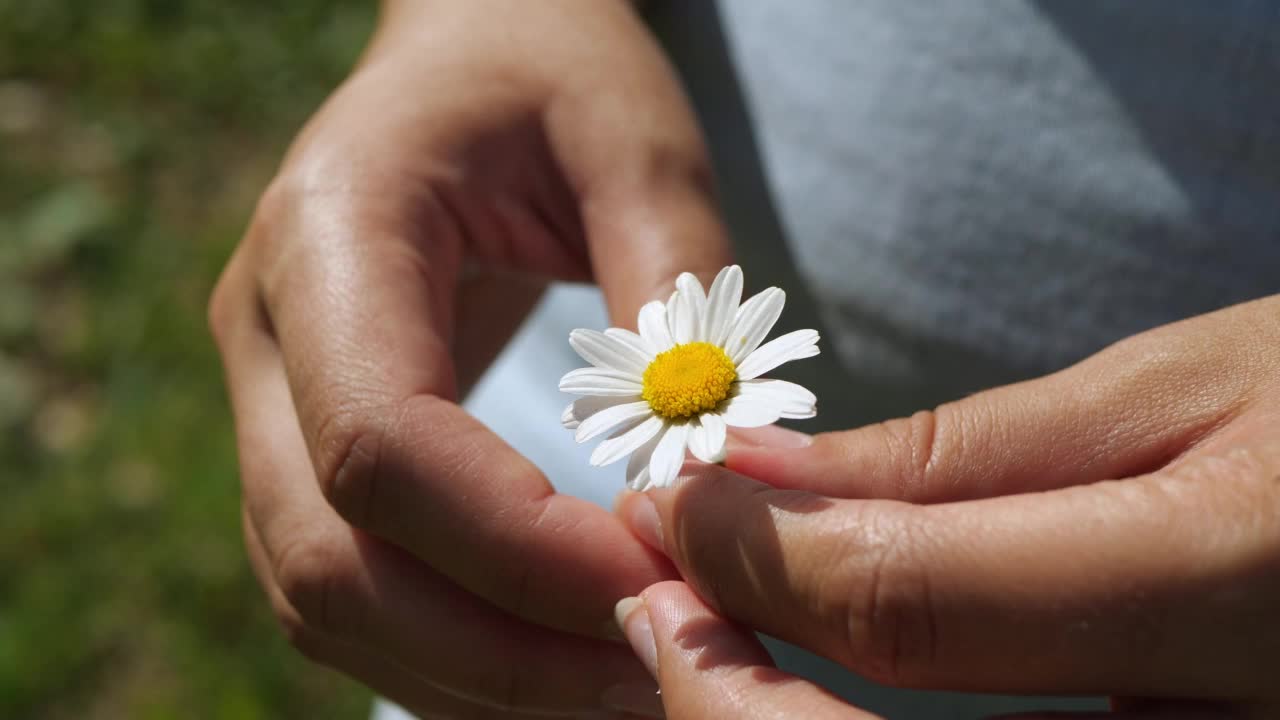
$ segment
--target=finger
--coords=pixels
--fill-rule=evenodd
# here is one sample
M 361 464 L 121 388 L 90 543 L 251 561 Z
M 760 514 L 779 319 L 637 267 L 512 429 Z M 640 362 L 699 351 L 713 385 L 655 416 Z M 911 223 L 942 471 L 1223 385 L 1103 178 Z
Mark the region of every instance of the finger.
M 393 202 L 364 196 L 311 199 L 276 231 L 306 238 L 311 247 L 305 252 L 286 251 L 268 262 L 262 292 L 287 370 L 289 384 L 319 486 L 335 509 L 350 523 L 404 547 L 466 589 L 519 616 L 580 633 L 597 633 L 609 624 L 613 601 L 663 577 L 664 564 L 636 542 L 607 512 L 583 500 L 557 495 L 541 472 L 452 401 L 454 376 L 448 360 L 450 305 L 458 252 L 446 229 L 431 224 L 429 210 L 406 216 Z M 422 227 L 422 235 L 408 240 L 400 230 Z
M 1248 456 L 1214 459 L 1177 473 L 1042 493 L 917 507 L 890 501 L 834 500 L 796 491 L 777 490 L 715 467 L 701 467 L 679 488 L 651 492 L 653 515 L 641 495 L 626 497 L 619 510 L 641 534 L 652 534 L 693 586 L 726 616 L 820 653 L 874 679 L 893 685 L 996 692 L 1255 697 L 1270 683 L 1255 671 L 1280 644 L 1268 606 L 1277 592 L 1269 565 L 1280 551 L 1280 528 L 1268 518 L 1280 500 L 1280 487 L 1272 481 L 1280 462 Z
M 777 669 L 767 652 L 751 631 L 724 620 L 706 605 L 684 583 L 671 581 L 655 585 L 645 590 L 639 599 L 625 600 L 618 605 L 619 621 L 639 655 L 647 656 L 660 681 L 662 703 L 670 720 L 702 720 L 708 718 L 738 718 L 754 720 L 793 718 L 799 715 L 816 720 L 871 720 L 874 716 L 849 706 L 820 687 Z
M 1069 369 L 1047 377 L 991 390 L 911 416 L 852 431 L 817 435 L 808 443 L 799 443 L 791 436 L 760 435 L 729 447 L 727 467 L 778 487 L 802 489 L 833 497 L 879 497 L 921 502 L 942 502 L 1050 489 L 1149 472 L 1160 468 L 1225 423 L 1240 408 L 1259 371 L 1256 357 L 1204 342 L 1200 348 L 1194 334 L 1180 323 L 1127 340 Z
M 719 269 L 732 264 L 732 251 L 716 205 L 710 164 L 698 125 L 670 66 L 653 43 L 642 35 L 647 32 L 637 19 L 614 25 L 629 28 L 635 37 L 624 40 L 635 46 L 626 65 L 603 68 L 587 82 L 595 83 L 561 95 L 550 105 L 545 122 L 552 148 L 579 200 L 595 277 L 602 288 L 615 326 L 634 328 L 639 309 L 647 301 L 666 298 L 681 271 L 696 274 L 706 287 Z
M 470 595 L 404 551 L 350 527 L 331 510 L 317 490 L 278 357 L 266 335 L 247 331 L 235 339 L 237 351 L 227 354 L 246 505 L 271 565 L 271 577 L 296 613 L 280 616 L 291 633 L 321 634 L 379 649 L 392 659 L 469 698 L 504 707 L 581 711 L 601 708 L 603 693 L 618 685 L 647 684 L 645 672 L 622 647 L 526 623 Z
M 299 614 L 282 592 L 272 573 L 270 559 L 258 536 L 253 523 L 246 513 L 243 526 L 246 547 L 253 569 L 278 616 L 291 616 L 296 618 L 288 625 L 297 629 L 290 637 L 291 642 L 311 660 L 335 669 L 365 685 L 383 697 L 391 700 L 424 719 L 440 718 L 478 720 L 531 720 L 558 717 L 586 720 L 597 717 L 617 720 L 619 716 L 607 711 L 591 711 L 587 713 L 554 713 L 540 712 L 526 713 L 469 699 L 440 687 L 403 665 L 356 644 L 342 641 L 307 629 Z

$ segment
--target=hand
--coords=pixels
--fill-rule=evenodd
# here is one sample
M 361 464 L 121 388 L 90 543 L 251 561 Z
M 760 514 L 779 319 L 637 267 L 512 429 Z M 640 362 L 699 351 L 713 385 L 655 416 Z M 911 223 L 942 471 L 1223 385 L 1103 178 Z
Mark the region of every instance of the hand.
M 792 718 L 872 720 L 876 717 L 851 707 L 816 685 L 778 670 L 754 633 L 719 616 L 683 582 L 667 581 L 647 588 L 639 598 L 628 598 L 618 604 L 617 620 L 639 658 L 660 682 L 662 700 L 668 720 Z
M 307 125 L 260 204 L 211 301 L 211 324 L 223 356 L 238 432 L 249 555 L 286 631 L 302 651 L 361 680 L 427 717 L 520 717 L 535 713 L 578 713 L 625 701 L 628 691 L 653 683 L 623 643 L 604 640 L 615 601 L 671 574 L 669 563 L 640 543 L 607 511 L 555 492 L 537 469 L 454 404 L 467 380 L 504 341 L 546 277 L 597 279 L 617 324 L 630 324 L 640 304 L 661 294 L 680 270 L 695 269 L 708 278 L 730 258 L 711 198 L 704 149 L 692 116 L 666 63 L 629 6 L 619 0 L 389 2 L 380 29 L 360 66 Z
M 626 497 L 618 509 L 642 538 L 667 553 L 708 604 L 724 616 L 818 652 L 879 682 L 906 687 L 1014 693 L 1118 695 L 1119 717 L 1276 717 L 1280 702 L 1280 470 L 1280 297 L 1271 297 L 1139 334 L 1061 373 L 970 397 L 902 420 L 812 439 L 777 429 L 729 452 L 727 469 L 702 466 L 677 488 Z

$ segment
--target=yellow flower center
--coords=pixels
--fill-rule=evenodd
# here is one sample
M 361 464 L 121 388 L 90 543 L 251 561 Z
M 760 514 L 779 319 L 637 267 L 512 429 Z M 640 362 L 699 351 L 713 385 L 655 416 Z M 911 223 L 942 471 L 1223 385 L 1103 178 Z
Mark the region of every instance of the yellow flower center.
M 687 418 L 713 409 L 728 397 L 733 383 L 737 377 L 736 366 L 720 347 L 704 342 L 694 342 L 676 346 L 657 355 L 644 372 L 642 397 L 657 415 L 669 419 Z

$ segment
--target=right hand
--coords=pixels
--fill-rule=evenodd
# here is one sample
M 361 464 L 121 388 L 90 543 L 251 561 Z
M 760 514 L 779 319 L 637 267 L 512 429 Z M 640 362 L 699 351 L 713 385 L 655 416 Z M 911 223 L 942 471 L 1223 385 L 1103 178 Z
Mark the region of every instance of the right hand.
M 607 639 L 614 602 L 673 574 L 665 559 L 636 540 L 608 511 L 556 492 L 537 469 L 455 404 L 463 386 L 487 362 L 536 296 L 540 278 L 594 278 L 602 285 L 615 325 L 631 326 L 642 303 L 663 295 L 680 270 L 709 278 L 731 258 L 712 200 L 705 149 L 675 77 L 632 9 L 621 0 L 475 0 L 464 2 L 388 2 L 379 31 L 360 65 L 307 125 L 262 200 L 211 301 L 210 319 L 225 365 L 240 450 L 247 542 L 253 566 L 291 640 L 308 656 L 346 672 L 424 716 L 473 718 L 572 715 L 654 698 L 652 681 L 624 644 Z M 555 413 L 529 422 L 557 422 Z

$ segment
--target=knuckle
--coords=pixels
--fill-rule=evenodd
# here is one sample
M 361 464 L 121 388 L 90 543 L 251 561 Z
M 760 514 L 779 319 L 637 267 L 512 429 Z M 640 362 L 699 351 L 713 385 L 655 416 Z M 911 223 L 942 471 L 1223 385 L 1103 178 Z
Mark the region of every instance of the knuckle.
M 316 473 L 321 490 L 332 507 L 347 520 L 359 526 L 367 527 L 378 478 L 379 461 L 386 431 L 385 422 L 378 419 L 378 413 L 365 408 L 340 408 L 332 411 L 317 432 L 317 452 Z
M 607 175 L 602 169 L 586 179 L 582 190 L 583 194 L 605 200 L 616 200 L 620 196 L 635 193 L 666 193 L 672 189 L 693 194 L 712 205 L 716 195 L 716 179 L 700 138 L 664 136 L 619 149 L 620 162 L 610 165 Z
M 337 631 L 334 608 L 339 604 L 349 604 L 352 584 L 350 574 L 343 569 L 347 566 L 344 549 L 331 540 L 304 536 L 284 547 L 276 558 L 274 570 L 284 600 L 288 606 L 277 608 L 276 614 L 288 637 L 307 637 L 314 633 L 332 634 Z
M 206 314 L 207 326 L 217 345 L 225 351 L 227 344 L 228 333 L 233 323 L 233 293 L 232 284 L 229 279 L 230 267 L 219 279 L 210 296 Z
M 881 684 L 897 686 L 911 684 L 922 668 L 934 660 L 937 645 L 935 613 L 924 564 L 916 562 L 918 539 L 901 518 L 866 517 L 861 522 L 866 529 L 853 552 L 848 553 L 852 566 L 842 574 L 848 587 L 845 596 L 848 600 L 845 626 L 848 657 L 852 669 Z
M 883 477 L 891 486 L 883 489 L 886 496 L 915 502 L 928 501 L 939 490 L 932 481 L 939 463 L 937 455 L 941 448 L 942 426 L 952 414 L 947 405 L 934 410 L 922 410 L 908 417 L 889 420 L 878 424 L 873 431 L 878 437 L 881 452 L 879 456 L 892 470 Z M 849 452 L 860 451 L 857 447 Z
M 277 236 L 281 219 L 289 216 L 296 204 L 297 184 L 286 175 L 278 175 L 268 184 L 259 197 L 254 209 L 247 239 L 257 244 L 270 243 Z
M 305 210 L 309 205 L 306 190 L 298 180 L 283 173 L 272 180 L 259 197 L 243 242 L 245 252 L 252 257 L 257 270 L 257 279 L 263 298 L 269 304 L 289 291 L 290 283 L 307 282 L 300 278 L 306 255 L 301 242 L 297 242 L 303 234 L 296 219 L 305 217 Z

